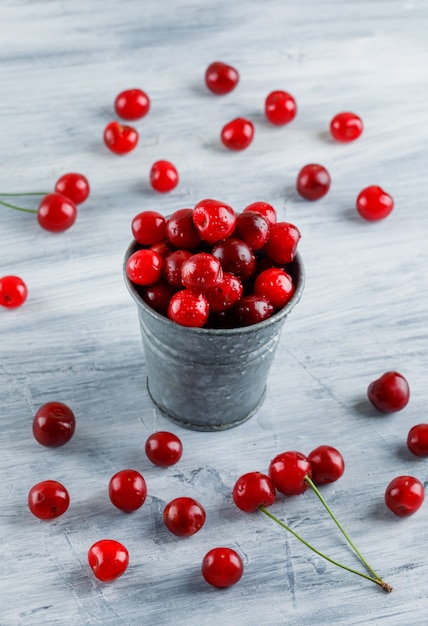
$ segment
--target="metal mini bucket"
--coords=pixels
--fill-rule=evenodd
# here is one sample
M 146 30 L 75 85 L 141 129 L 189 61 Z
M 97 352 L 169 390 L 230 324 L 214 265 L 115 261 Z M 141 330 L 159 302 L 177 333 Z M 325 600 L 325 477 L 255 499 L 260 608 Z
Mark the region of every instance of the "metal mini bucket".
M 273 360 L 283 323 L 300 298 L 304 287 L 304 270 L 300 254 L 286 267 L 293 279 L 295 292 L 287 305 L 265 321 L 250 326 L 228 329 L 191 328 L 179 325 L 153 310 L 143 299 L 124 271 L 125 284 L 137 304 L 147 372 L 147 390 L 153 402 L 163 414 L 181 426 L 195 430 L 210 431 L 224 430 L 235 427 L 250 418 L 260 406 L 264 398 L 268 373 Z M 139 248 L 138 243 L 133 241 L 125 254 L 124 269 L 129 256 Z

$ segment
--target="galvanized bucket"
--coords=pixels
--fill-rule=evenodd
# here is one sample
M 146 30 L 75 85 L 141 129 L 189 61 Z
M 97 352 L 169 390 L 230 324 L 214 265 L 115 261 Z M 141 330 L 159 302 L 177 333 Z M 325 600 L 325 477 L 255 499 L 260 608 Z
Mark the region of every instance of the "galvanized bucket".
M 267 320 L 250 326 L 228 329 L 189 328 L 179 325 L 158 313 L 145 303 L 134 284 L 130 282 L 124 270 L 125 284 L 137 304 L 147 372 L 147 390 L 153 402 L 163 414 L 181 426 L 195 430 L 210 431 L 229 429 L 246 421 L 257 411 L 264 399 L 267 379 L 284 321 L 301 297 L 304 285 L 304 270 L 301 258 L 298 253 L 293 262 L 286 267 L 293 279 L 295 291 L 289 303 Z M 129 247 L 125 256 L 124 267 L 129 256 L 139 248 L 135 240 Z

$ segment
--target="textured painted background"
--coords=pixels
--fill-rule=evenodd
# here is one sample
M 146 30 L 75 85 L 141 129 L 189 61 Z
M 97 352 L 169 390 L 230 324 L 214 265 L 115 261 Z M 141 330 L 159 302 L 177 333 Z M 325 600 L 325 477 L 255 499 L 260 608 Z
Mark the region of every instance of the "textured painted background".
M 0 7 L 0 130 L 1 144 L 0 191 L 50 190 L 61 173 L 79 170 L 89 178 L 93 191 L 72 229 L 56 236 L 40 229 L 33 216 L 3 208 L 0 213 L 0 275 L 19 274 L 29 285 L 29 299 L 20 310 L 0 310 L 1 427 L 0 432 L 0 626 L 161 625 L 304 625 L 426 625 L 428 504 L 408 520 L 395 518 L 382 503 L 386 484 L 398 474 L 412 474 L 427 484 L 428 462 L 412 456 L 404 445 L 410 426 L 427 420 L 428 217 L 426 183 L 428 132 L 427 116 L 428 7 L 425 1 L 282 0 L 75 1 L 2 0 Z M 232 431 L 210 434 L 182 430 L 157 415 L 145 392 L 145 369 L 136 309 L 122 281 L 122 257 L 130 239 L 130 218 L 145 208 L 168 214 L 206 197 L 219 197 L 239 211 L 255 199 L 274 203 L 280 218 L 294 222 L 302 231 L 301 249 L 307 273 L 306 292 L 284 327 L 264 404 L 254 419 Z M 311 450 L 323 442 L 339 447 L 346 460 L 345 476 L 322 491 L 367 559 L 395 588 L 389 596 L 370 583 L 325 564 L 261 514 L 243 515 L 231 503 L 230 490 L 239 474 L 255 469 L 265 471 L 271 458 L 284 449 Z M 315 545 L 351 565 L 359 565 L 310 492 L 296 499 L 279 499 L 272 510 Z M 114 117 L 113 102 L 119 90 L 139 86 L 149 93 L 153 105 L 148 117 L 136 123 L 141 139 L 136 151 L 122 158 L 109 153 L 102 143 L 103 127 Z M 78 421 L 75 438 L 63 449 L 44 449 L 32 439 L 31 422 L 37 407 L 52 399 L 70 404 Z M 207 586 L 199 574 L 201 558 L 211 547 L 224 544 L 237 549 L 244 559 L 245 573 L 239 585 L 221 592 Z M 405 411 L 388 417 L 377 414 L 366 401 L 367 383 L 391 368 L 402 372 L 411 384 L 412 398 Z M 85 554 L 93 541 L 113 536 L 129 548 L 131 560 L 127 573 L 111 585 L 98 584 L 88 567 Z M 180 541 L 162 527 L 162 506 L 179 494 L 198 498 L 207 510 L 207 525 L 194 537 Z M 34 483 L 47 478 L 61 480 L 69 489 L 72 504 L 65 515 L 52 523 L 38 522 L 26 508 L 27 492 Z M 110 504 L 106 493 L 109 478 L 124 466 L 141 470 L 150 490 L 145 506 L 133 515 L 124 515 Z M 153 430 L 169 428 L 181 436 L 185 451 L 178 466 L 164 470 L 152 467 L 144 455 L 144 440 Z M 362 221 L 353 209 L 357 193 L 368 184 L 379 184 L 393 195 L 397 207 L 387 220 L 373 224 Z M 294 190 L 296 173 L 307 162 L 320 162 L 329 168 L 333 182 L 329 195 L 315 204 L 301 201 Z M 263 98 L 276 88 L 289 90 L 298 101 L 299 115 L 289 127 L 275 128 L 263 121 Z M 220 58 L 238 67 L 242 79 L 237 89 L 223 99 L 208 93 L 202 80 L 206 65 Z M 255 142 L 243 153 L 228 153 L 219 143 L 219 132 L 226 120 L 248 115 L 256 125 Z M 365 121 L 365 134 L 353 145 L 334 144 L 327 134 L 330 118 L 340 110 L 355 110 Z M 156 195 L 147 184 L 150 165 L 162 157 L 175 162 L 181 174 L 181 185 L 168 196 Z

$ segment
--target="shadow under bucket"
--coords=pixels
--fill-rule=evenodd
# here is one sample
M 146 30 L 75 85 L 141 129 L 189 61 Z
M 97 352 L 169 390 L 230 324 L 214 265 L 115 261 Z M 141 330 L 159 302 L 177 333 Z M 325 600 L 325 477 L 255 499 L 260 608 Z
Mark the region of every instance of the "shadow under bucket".
M 287 265 L 287 270 L 294 282 L 295 292 L 287 305 L 265 321 L 250 326 L 228 329 L 191 328 L 180 325 L 159 314 L 146 304 L 135 286 L 124 272 L 125 284 L 137 304 L 147 371 L 147 389 L 153 402 L 165 416 L 181 426 L 194 430 L 207 431 L 225 430 L 237 426 L 251 417 L 260 406 L 264 398 L 268 373 L 272 363 L 284 321 L 301 297 L 304 285 L 304 270 L 301 258 L 298 253 L 293 262 Z M 135 240 L 126 251 L 124 267 L 129 256 L 140 247 Z

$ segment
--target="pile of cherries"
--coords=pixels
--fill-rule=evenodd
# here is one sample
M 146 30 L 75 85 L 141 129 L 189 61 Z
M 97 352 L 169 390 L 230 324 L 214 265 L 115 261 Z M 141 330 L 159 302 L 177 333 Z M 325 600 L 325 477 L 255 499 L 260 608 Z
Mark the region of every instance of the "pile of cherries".
M 140 288 L 143 300 L 155 310 L 178 324 L 190 327 L 230 328 L 251 325 L 265 320 L 289 302 L 295 290 L 292 278 L 286 266 L 294 260 L 300 236 L 299 228 L 288 222 L 277 222 L 275 207 L 265 202 L 254 202 L 238 214 L 226 203 L 212 199 L 203 199 L 192 209 L 178 209 L 167 219 L 155 211 L 144 211 L 135 216 L 132 222 L 132 232 L 139 247 L 126 261 L 126 272 L 129 280 Z

